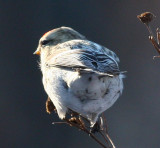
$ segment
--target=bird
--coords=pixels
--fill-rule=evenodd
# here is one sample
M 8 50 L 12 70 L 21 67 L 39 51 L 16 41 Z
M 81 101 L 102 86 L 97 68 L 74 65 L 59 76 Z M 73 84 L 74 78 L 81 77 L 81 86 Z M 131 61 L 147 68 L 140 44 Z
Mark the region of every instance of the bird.
M 123 89 L 123 80 L 124 76 L 123 72 L 119 68 L 119 59 L 117 55 L 112 51 L 105 47 L 94 42 L 89 40 L 83 35 L 71 28 L 62 26 L 49 31 L 42 36 L 39 41 L 38 47 L 34 54 L 40 55 L 40 68 L 42 72 L 42 82 L 45 90 L 47 94 L 53 103 L 57 111 L 57 113 L 60 119 L 65 119 L 67 114 L 70 110 L 74 111 L 79 114 L 90 122 L 90 126 L 93 127 L 98 120 L 99 116 L 113 105 L 122 93 Z

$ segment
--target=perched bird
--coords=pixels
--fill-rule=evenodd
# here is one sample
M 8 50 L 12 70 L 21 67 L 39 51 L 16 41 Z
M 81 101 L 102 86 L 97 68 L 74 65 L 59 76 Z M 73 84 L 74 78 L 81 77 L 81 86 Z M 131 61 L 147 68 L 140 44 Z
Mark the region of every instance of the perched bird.
M 102 46 L 91 41 L 87 40 L 87 38 L 71 28 L 67 27 L 61 27 L 52 30 L 43 35 L 39 41 L 38 49 L 34 53 L 40 55 L 40 66 L 43 76 L 43 82 L 44 88 L 46 92 L 56 108 L 59 117 L 63 120 L 66 116 L 66 114 L 70 109 L 78 113 L 89 120 L 92 127 L 96 122 L 99 115 L 112 106 L 121 94 L 123 89 L 123 75 L 119 69 L 118 63 L 119 59 L 114 52 Z

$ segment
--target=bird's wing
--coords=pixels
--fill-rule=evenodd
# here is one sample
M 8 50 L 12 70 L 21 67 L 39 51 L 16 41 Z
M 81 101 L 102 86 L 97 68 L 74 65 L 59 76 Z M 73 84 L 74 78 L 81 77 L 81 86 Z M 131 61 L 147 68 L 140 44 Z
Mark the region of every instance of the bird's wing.
M 56 45 L 55 49 L 56 48 L 57 49 L 61 49 L 59 50 L 69 48 L 69 50 L 72 49 L 80 49 L 84 50 L 83 49 L 95 52 L 95 51 L 101 53 L 102 53 L 111 57 L 118 63 L 119 62 L 119 58 L 118 57 L 114 52 L 103 46 L 91 41 L 87 40 L 79 40 L 75 39 L 77 40 L 73 40 L 65 42 L 61 44 Z
M 120 73 L 118 65 L 116 61 L 111 57 L 103 53 L 98 52 L 94 51 L 91 51 L 83 49 L 73 49 L 75 50 L 71 50 L 63 52 L 57 55 L 52 57 L 47 61 L 46 66 L 49 67 L 58 67 L 63 68 L 78 69 L 82 71 L 100 73 L 98 74 L 107 75 L 112 75 L 112 76 Z

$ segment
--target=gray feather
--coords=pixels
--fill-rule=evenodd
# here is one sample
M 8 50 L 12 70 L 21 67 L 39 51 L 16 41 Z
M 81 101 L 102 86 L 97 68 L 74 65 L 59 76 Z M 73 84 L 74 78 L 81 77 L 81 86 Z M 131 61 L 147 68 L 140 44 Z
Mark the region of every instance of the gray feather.
M 56 56 L 55 56 L 48 61 L 47 61 L 46 65 L 49 67 L 53 67 L 74 68 L 80 68 L 84 70 L 100 73 L 107 74 L 117 74 L 120 72 L 119 69 L 117 62 L 114 60 L 109 56 L 105 54 L 94 51 L 94 52 L 92 51 L 79 49 L 75 49 L 75 50 L 66 51 L 61 53 Z

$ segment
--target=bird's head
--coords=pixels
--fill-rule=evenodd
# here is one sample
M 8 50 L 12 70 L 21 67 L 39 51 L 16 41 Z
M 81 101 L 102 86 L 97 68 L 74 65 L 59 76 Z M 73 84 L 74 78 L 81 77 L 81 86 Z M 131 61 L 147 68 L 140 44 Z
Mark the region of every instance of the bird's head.
M 49 47 L 57 45 L 57 44 L 72 40 L 77 39 L 86 39 L 85 37 L 73 29 L 68 27 L 61 27 L 59 28 L 54 29 L 50 31 L 49 31 L 43 35 L 39 41 L 39 44 L 37 50 L 33 53 L 39 55 L 40 55 L 42 50 Z

